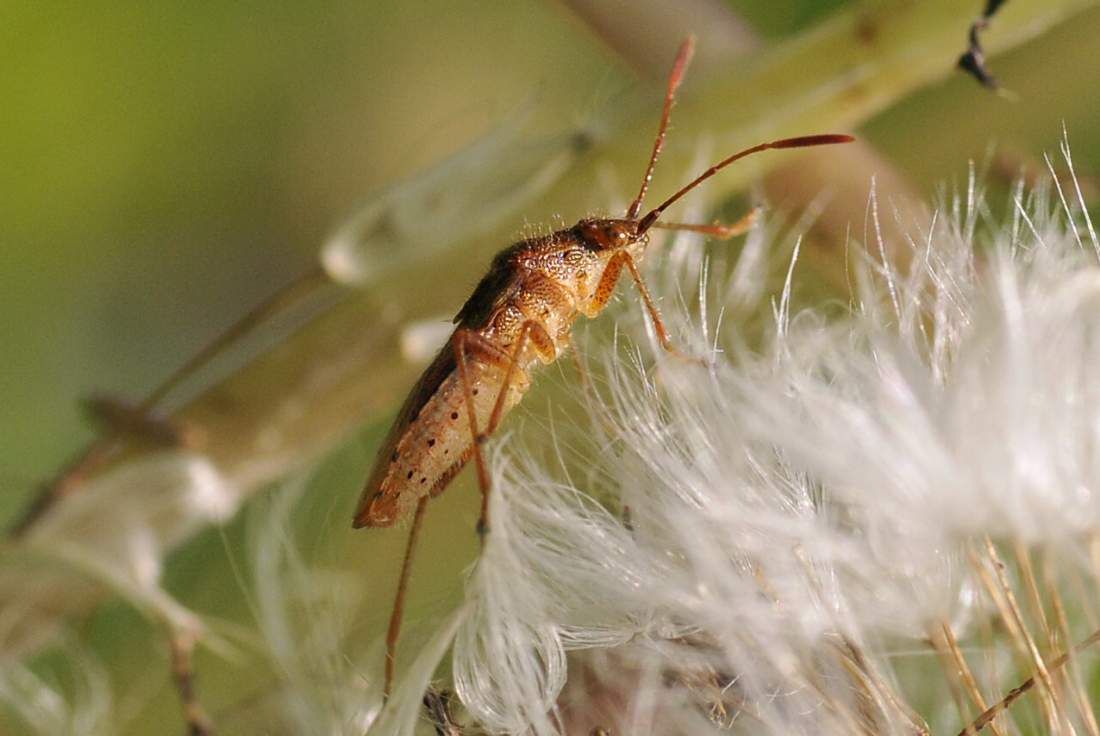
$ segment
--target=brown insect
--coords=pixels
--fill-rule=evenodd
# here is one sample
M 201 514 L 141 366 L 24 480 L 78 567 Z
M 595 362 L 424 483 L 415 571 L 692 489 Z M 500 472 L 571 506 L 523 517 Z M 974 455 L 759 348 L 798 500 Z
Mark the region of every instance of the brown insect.
M 645 215 L 638 217 L 663 143 L 674 98 L 694 49 L 690 37 L 680 48 L 669 79 L 660 125 L 640 190 L 622 219 L 585 218 L 571 228 L 515 243 L 495 256 L 489 270 L 453 321 L 458 325 L 449 341 L 413 387 L 381 449 L 355 514 L 354 527 L 388 527 L 415 510 L 386 641 L 384 693 L 388 696 L 393 684 L 396 649 L 408 577 L 417 536 L 428 500 L 443 492 L 472 456 L 475 461 L 481 493 L 480 535 L 488 531 L 489 476 L 480 447 L 498 426 L 504 415 L 519 402 L 531 383 L 529 371 L 536 363 L 551 364 L 568 348 L 572 325 L 581 314 L 592 319 L 605 308 L 624 269 L 628 271 L 641 295 L 663 348 L 676 352 L 638 268 L 652 228 L 695 231 L 726 238 L 748 229 L 752 215 L 733 225 L 695 225 L 657 222 L 666 208 L 730 163 L 761 150 L 843 143 L 853 140 L 850 136 L 833 134 L 784 139 L 750 147 L 715 164 Z

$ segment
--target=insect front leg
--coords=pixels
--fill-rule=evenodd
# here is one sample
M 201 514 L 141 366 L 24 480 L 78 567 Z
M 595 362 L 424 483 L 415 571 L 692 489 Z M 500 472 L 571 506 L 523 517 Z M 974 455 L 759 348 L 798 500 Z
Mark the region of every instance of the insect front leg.
M 621 251 L 612 257 L 602 275 L 588 309 L 589 316 L 593 316 L 603 309 L 609 301 L 624 266 L 629 270 L 642 297 L 662 347 L 671 354 L 685 360 L 707 364 L 703 360 L 680 352 L 672 343 L 670 336 L 650 295 L 635 261 L 627 251 Z
M 729 224 L 723 223 L 715 223 L 711 225 L 667 222 L 655 222 L 653 227 L 659 229 L 694 232 L 703 234 L 720 239 L 729 239 L 745 233 L 754 227 L 759 217 L 761 208 L 757 206 L 751 209 L 735 222 Z
M 556 357 L 556 349 L 552 340 L 542 324 L 529 319 L 523 325 L 506 361 L 501 361 L 502 349 L 475 332 L 464 329 L 457 330 L 454 337 L 454 343 L 458 373 L 463 389 L 473 443 L 473 451 L 482 498 L 481 511 L 477 529 L 482 539 L 489 529 L 488 504 L 491 487 L 490 477 L 480 447 L 496 429 L 503 414 L 509 388 L 519 367 L 519 363 L 529 340 L 543 358 L 549 361 Z M 474 391 L 467 368 L 467 361 L 471 346 L 482 353 L 489 361 L 505 370 L 485 431 L 479 431 L 474 400 Z

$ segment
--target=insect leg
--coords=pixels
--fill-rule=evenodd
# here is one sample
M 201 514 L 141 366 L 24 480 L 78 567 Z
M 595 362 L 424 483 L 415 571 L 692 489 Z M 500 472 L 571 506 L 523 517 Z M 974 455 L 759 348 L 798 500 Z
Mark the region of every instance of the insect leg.
M 603 272 L 585 312 L 589 318 L 594 317 L 605 308 L 611 297 L 621 274 L 624 263 L 623 257 L 626 253 L 622 251 L 612 256 Z
M 194 633 L 173 630 L 169 635 L 173 677 L 183 710 L 184 717 L 188 727 L 188 733 L 192 736 L 207 736 L 213 732 L 208 718 L 199 703 L 194 684 L 194 673 L 192 658 L 195 642 Z
M 478 533 L 483 537 L 488 531 L 488 500 L 491 488 L 491 482 L 480 446 L 495 430 L 503 413 L 506 397 L 528 339 L 535 343 L 536 348 L 543 357 L 552 359 L 556 354 L 553 342 L 540 323 L 530 320 L 523 324 L 510 357 L 485 431 L 479 431 L 473 398 L 474 392 L 466 369 L 467 341 L 484 350 L 491 348 L 487 352 L 499 361 L 500 348 L 492 344 L 482 345 L 488 341 L 470 330 L 457 330 L 454 336 L 458 374 L 463 387 L 473 442 L 473 450 L 482 497 L 481 513 L 478 524 Z
M 602 310 L 610 299 L 624 266 L 628 268 L 640 292 L 662 346 L 667 352 L 681 358 L 692 361 L 699 360 L 682 353 L 674 347 L 658 311 L 647 289 L 636 264 L 630 254 L 625 251 L 621 251 L 612 257 L 601 277 L 589 306 L 589 313 L 595 314 Z
M 629 253 L 622 251 L 621 256 L 633 279 L 643 299 L 645 305 L 649 313 L 659 340 L 662 346 L 668 353 L 685 360 L 706 363 L 700 359 L 681 352 L 673 345 L 668 332 L 661 318 L 660 314 L 649 293 L 636 263 Z
M 523 325 L 511 355 L 505 377 L 497 396 L 491 416 L 486 431 L 479 436 L 482 440 L 493 433 L 496 429 L 502 416 L 508 389 L 510 385 L 528 340 L 533 343 L 540 356 L 548 362 L 556 358 L 557 352 L 553 341 L 540 322 L 528 320 Z
M 470 429 L 473 440 L 472 448 L 482 496 L 482 510 L 478 525 L 478 533 L 483 537 L 487 530 L 486 521 L 487 500 L 490 483 L 488 474 L 481 451 L 481 435 L 478 429 L 475 405 L 473 399 L 474 394 L 467 370 L 467 342 L 477 345 L 485 340 L 469 329 L 458 329 L 454 334 L 453 340 L 456 357 L 456 365 L 459 379 L 462 384 Z
M 721 223 L 716 223 L 709 225 L 663 222 L 659 221 L 653 224 L 654 228 L 670 230 L 698 232 L 720 239 L 729 239 L 745 233 L 755 225 L 760 213 L 760 207 L 753 207 L 750 211 L 733 223 L 729 224 Z
M 391 693 L 395 676 L 396 654 L 407 590 L 415 548 L 429 497 L 425 496 L 419 501 L 415 511 L 404 555 L 396 594 L 388 626 L 385 645 L 386 649 L 385 657 L 383 698 L 387 701 Z

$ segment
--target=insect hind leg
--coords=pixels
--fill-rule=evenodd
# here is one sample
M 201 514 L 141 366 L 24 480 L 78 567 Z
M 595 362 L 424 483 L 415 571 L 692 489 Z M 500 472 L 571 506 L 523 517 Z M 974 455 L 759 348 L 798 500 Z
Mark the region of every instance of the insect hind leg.
M 458 375 L 463 389 L 472 439 L 472 447 L 481 494 L 481 510 L 477 527 L 479 535 L 483 540 L 489 529 L 489 498 L 491 490 L 491 481 L 481 447 L 497 428 L 505 410 L 508 392 L 520 368 L 520 362 L 529 341 L 543 359 L 548 361 L 556 358 L 556 349 L 550 336 L 539 322 L 529 319 L 522 325 L 517 338 L 509 353 L 472 330 L 460 329 L 456 331 L 453 339 Z M 467 360 L 474 351 L 480 353 L 480 358 L 505 369 L 485 431 L 479 431 L 474 400 L 474 390 L 467 368 Z
M 196 640 L 194 632 L 176 631 L 169 631 L 169 637 L 172 671 L 172 676 L 182 708 L 190 736 L 208 736 L 214 732 L 208 716 L 201 706 L 195 688 L 195 674 L 193 664 L 193 656 Z
M 496 428 L 502 415 L 507 393 L 529 338 L 543 357 L 554 355 L 554 345 L 542 325 L 529 321 L 522 327 L 514 349 L 510 353 L 472 330 L 460 329 L 455 332 L 453 339 L 457 368 L 465 398 L 473 441 L 472 445 L 482 494 L 482 505 L 478 528 L 482 539 L 488 530 L 487 505 L 490 486 L 489 477 L 479 447 Z M 383 698 L 387 701 L 392 691 L 395 678 L 397 649 L 413 559 L 426 508 L 433 494 L 421 498 L 417 505 L 405 550 L 396 594 L 387 629 L 383 689 Z M 467 360 L 471 354 L 477 355 L 479 360 L 506 370 L 485 432 L 479 432 L 477 428 L 476 408 L 473 402 L 473 389 L 467 369 Z
M 383 691 L 383 698 L 387 701 L 392 691 L 395 676 L 397 648 L 412 564 L 414 554 L 429 497 L 425 496 L 418 502 L 413 519 L 403 558 L 398 585 L 386 634 Z

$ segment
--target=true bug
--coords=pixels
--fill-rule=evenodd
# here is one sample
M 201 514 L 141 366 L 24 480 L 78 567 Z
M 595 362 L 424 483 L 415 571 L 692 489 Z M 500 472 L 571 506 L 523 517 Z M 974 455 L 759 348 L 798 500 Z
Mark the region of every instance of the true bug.
M 387 635 L 384 692 L 387 696 L 392 689 L 396 650 L 406 587 L 417 537 L 428 499 L 441 494 L 472 456 L 475 460 L 482 498 L 478 532 L 488 532 L 489 477 L 480 446 L 530 386 L 529 370 L 535 363 L 551 363 L 568 347 L 571 327 L 581 314 L 592 319 L 605 308 L 624 268 L 631 274 L 665 350 L 676 352 L 636 264 L 644 254 L 650 228 L 690 230 L 728 238 L 745 228 L 739 225 L 693 225 L 657 222 L 666 208 L 730 163 L 761 150 L 842 143 L 854 140 L 848 135 L 830 134 L 784 139 L 750 147 L 715 164 L 645 215 L 638 217 L 664 141 L 674 98 L 694 49 L 691 37 L 681 45 L 669 79 L 661 120 L 640 190 L 622 219 L 585 218 L 571 228 L 518 242 L 501 251 L 454 320 L 457 326 L 448 342 L 413 387 L 377 457 L 354 517 L 354 527 L 388 527 L 415 510 Z

